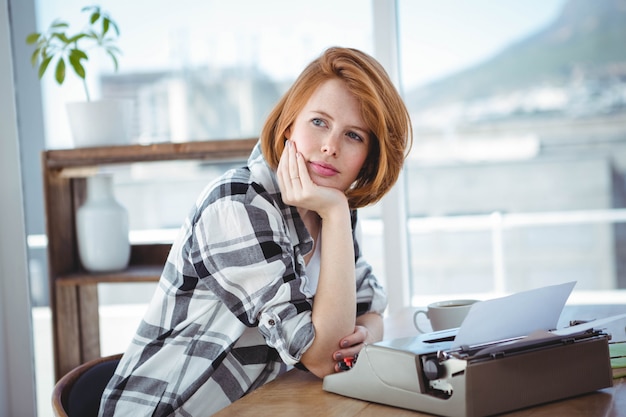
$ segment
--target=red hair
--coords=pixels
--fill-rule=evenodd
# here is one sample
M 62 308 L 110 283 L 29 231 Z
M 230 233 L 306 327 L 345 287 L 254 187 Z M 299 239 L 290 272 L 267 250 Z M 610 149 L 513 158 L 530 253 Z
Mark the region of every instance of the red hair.
M 413 141 L 410 117 L 403 101 L 384 69 L 373 57 L 355 49 L 334 47 L 328 49 L 318 58 L 308 65 L 274 108 L 266 121 L 261 133 L 261 145 L 263 154 L 271 167 L 276 169 L 285 144 L 285 134 L 316 89 L 325 82 L 331 79 L 338 79 L 344 82 L 349 91 L 360 101 L 361 115 L 369 130 L 371 139 L 368 155 L 362 169 L 353 185 L 345 192 L 351 208 L 356 209 L 376 202 L 382 198 L 396 182 Z

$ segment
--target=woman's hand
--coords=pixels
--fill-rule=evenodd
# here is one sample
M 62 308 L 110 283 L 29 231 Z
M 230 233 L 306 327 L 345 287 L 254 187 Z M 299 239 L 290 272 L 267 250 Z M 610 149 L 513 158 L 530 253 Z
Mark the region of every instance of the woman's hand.
M 344 210 L 348 210 L 347 199 L 344 193 L 334 188 L 319 186 L 313 182 L 309 174 L 306 162 L 301 154 L 297 151 L 295 143 L 287 139 L 277 170 L 277 176 L 279 185 L 284 203 L 290 205 L 300 208 L 316 212 L 322 219 L 331 213 L 333 209 L 338 208 Z
M 337 362 L 335 366 L 335 371 L 339 372 L 343 370 L 339 363 L 346 358 L 355 358 L 365 345 L 365 344 L 372 343 L 376 341 L 371 335 L 367 327 L 359 325 L 356 325 L 353 333 L 345 337 L 340 340 L 340 349 L 333 353 L 333 360 Z
M 335 373 L 344 370 L 340 367 L 339 362 L 346 358 L 355 358 L 358 353 L 362 350 L 365 345 L 380 341 L 383 337 L 383 320 L 381 314 L 370 312 L 357 317 L 354 332 L 342 338 L 339 342 L 339 349 L 333 353 L 333 359 L 335 362 Z

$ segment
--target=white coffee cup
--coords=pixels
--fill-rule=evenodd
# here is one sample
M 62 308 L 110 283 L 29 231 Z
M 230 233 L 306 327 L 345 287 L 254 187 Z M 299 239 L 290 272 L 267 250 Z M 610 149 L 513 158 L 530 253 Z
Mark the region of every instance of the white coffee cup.
M 423 313 L 430 322 L 433 331 L 438 331 L 447 329 L 460 327 L 463 321 L 474 303 L 478 302 L 478 300 L 466 299 L 461 299 L 457 300 L 447 300 L 432 303 L 428 305 L 426 310 L 417 310 L 414 314 L 414 324 L 418 331 L 422 333 L 427 333 L 428 331 L 421 329 L 418 323 L 418 316 Z

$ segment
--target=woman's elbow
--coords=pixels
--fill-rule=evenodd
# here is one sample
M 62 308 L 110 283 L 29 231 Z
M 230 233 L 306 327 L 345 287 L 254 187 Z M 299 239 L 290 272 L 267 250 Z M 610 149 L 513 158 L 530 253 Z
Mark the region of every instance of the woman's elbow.
M 301 363 L 309 372 L 313 374 L 319 378 L 323 378 L 328 375 L 335 373 L 335 363 L 331 361 L 317 360 L 313 360 L 310 358 L 304 358 L 303 356 Z

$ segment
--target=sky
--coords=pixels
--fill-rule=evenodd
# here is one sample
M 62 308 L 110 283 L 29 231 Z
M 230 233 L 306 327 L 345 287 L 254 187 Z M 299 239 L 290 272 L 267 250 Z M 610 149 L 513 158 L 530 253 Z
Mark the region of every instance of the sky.
M 399 2 L 400 39 L 402 51 L 402 76 L 404 85 L 408 87 L 419 85 L 443 77 L 488 58 L 512 43 L 546 26 L 557 17 L 566 0 L 404 0 Z

